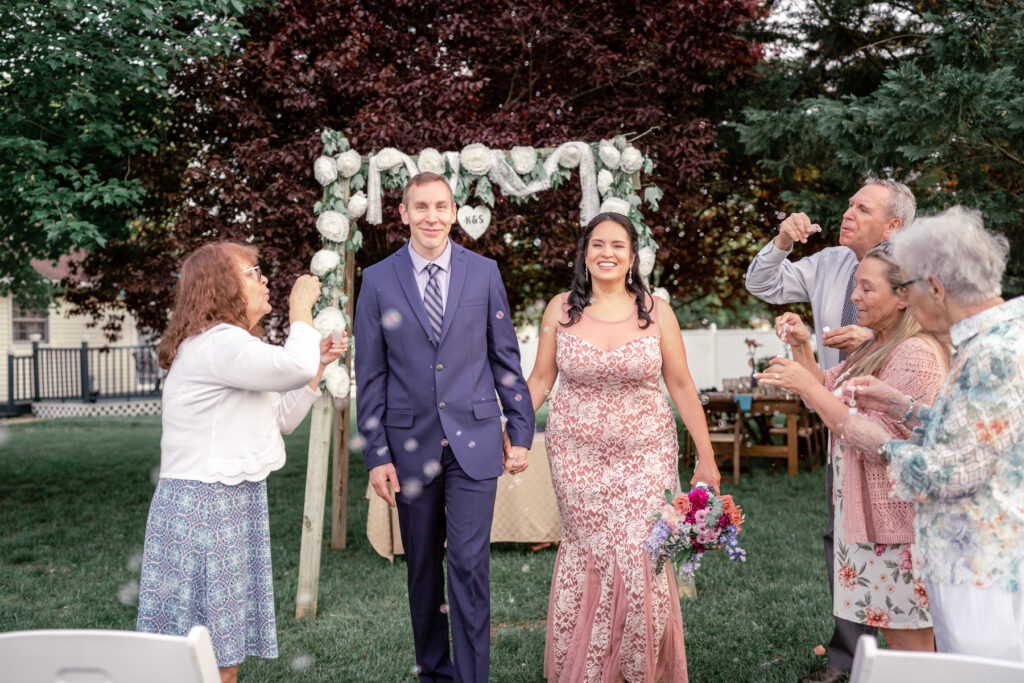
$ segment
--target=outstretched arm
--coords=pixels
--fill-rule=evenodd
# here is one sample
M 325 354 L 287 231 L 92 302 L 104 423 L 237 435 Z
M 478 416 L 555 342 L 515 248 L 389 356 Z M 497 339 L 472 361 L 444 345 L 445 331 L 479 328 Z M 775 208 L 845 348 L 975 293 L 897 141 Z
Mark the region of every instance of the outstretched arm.
M 658 318 L 661 334 L 662 371 L 667 389 L 686 427 L 695 443 L 698 457 L 691 486 L 700 481 L 712 485 L 717 493 L 721 478 L 711 445 L 704 409 L 688 368 L 685 350 L 678 322 L 670 305 L 662 300 L 654 298 L 658 307 Z

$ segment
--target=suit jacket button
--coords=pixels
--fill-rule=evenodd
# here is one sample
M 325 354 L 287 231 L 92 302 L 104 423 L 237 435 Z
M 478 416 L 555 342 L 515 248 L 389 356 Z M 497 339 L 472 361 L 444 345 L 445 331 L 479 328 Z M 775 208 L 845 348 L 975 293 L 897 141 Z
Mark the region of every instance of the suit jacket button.
M 438 371 L 440 371 L 444 369 L 444 368 L 443 364 L 439 364 L 441 363 L 437 364 L 435 369 Z
M 438 408 L 440 409 L 444 409 L 446 405 L 445 402 L 441 402 L 438 404 Z

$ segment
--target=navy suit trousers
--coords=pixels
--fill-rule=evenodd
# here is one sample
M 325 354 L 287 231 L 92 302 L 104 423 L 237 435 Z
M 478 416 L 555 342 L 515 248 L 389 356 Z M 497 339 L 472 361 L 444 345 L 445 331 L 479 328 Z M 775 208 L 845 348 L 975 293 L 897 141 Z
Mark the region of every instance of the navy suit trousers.
M 490 607 L 489 567 L 490 555 L 490 536 L 498 478 L 473 480 L 462 470 L 449 447 L 444 446 L 440 473 L 421 488 L 403 487 L 396 500 L 402 541 L 408 568 L 408 590 L 416 654 L 420 681 L 458 681 L 462 683 L 486 683 L 489 673 Z M 447 547 L 448 598 L 446 603 L 443 567 Z M 453 654 L 449 655 L 448 614 L 451 618 Z

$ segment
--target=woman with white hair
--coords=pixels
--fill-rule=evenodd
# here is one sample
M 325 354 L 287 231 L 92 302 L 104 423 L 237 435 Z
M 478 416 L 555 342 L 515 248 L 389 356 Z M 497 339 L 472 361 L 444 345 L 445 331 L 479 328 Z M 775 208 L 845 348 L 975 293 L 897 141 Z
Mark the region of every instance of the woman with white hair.
M 888 463 L 887 470 L 896 496 L 916 502 L 914 568 L 926 580 L 937 650 L 1020 661 L 1024 661 L 1024 464 L 1024 296 L 1006 302 L 1000 295 L 1008 248 L 1007 239 L 984 230 L 980 213 L 955 207 L 933 217 L 921 218 L 892 237 L 894 255 L 903 269 L 903 282 L 893 288 L 925 330 L 950 343 L 957 350 L 944 386 L 931 406 L 923 405 L 873 377 L 860 377 L 848 382 L 842 395 L 859 408 L 880 411 L 915 428 L 910 440 L 897 440 L 859 415 L 849 415 L 837 426 L 842 440 Z

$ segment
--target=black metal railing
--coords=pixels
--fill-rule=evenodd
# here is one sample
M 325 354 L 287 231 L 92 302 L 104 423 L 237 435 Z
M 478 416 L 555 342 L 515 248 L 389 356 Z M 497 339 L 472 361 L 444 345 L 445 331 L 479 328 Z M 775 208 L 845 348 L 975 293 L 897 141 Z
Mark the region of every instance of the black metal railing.
M 49 400 L 91 402 L 103 399 L 132 399 L 160 396 L 162 389 L 163 374 L 158 365 L 154 346 L 148 345 L 117 347 L 91 347 L 84 341 L 79 348 L 63 348 L 43 347 L 37 342 L 33 342 L 31 355 L 19 356 L 9 353 L 7 360 L 8 379 L 6 413 L 10 416 L 22 412 L 33 402 Z

